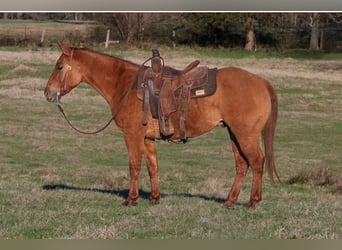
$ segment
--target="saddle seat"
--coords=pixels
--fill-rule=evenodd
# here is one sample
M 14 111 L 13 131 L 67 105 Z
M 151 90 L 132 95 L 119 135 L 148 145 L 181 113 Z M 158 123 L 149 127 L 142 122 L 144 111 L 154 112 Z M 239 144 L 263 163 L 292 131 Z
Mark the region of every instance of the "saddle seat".
M 185 132 L 185 115 L 188 110 L 189 103 L 191 98 L 197 98 L 209 96 L 215 93 L 216 89 L 216 68 L 212 69 L 202 66 L 198 67 L 199 61 L 195 60 L 183 70 L 178 70 L 168 66 L 164 66 L 159 74 L 156 74 L 151 67 L 141 67 L 138 73 L 137 92 L 137 96 L 143 103 L 143 117 L 142 122 L 145 126 L 147 123 L 147 117 L 148 107 L 150 107 L 153 119 L 157 119 L 158 121 L 160 137 L 162 139 L 168 139 L 173 135 L 174 131 L 173 125 L 169 117 L 173 112 L 180 111 L 180 119 L 179 123 L 180 127 L 180 140 L 186 142 L 187 138 Z

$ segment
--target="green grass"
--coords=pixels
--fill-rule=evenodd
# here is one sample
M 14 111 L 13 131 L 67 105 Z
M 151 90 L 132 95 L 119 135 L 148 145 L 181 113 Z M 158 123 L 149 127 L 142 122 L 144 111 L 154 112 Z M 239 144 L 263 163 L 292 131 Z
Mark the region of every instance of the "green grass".
M 33 62 L 23 54 L 20 61 L 7 59 L 6 64 L 0 66 L 0 222 L 0 238 L 20 239 L 47 238 L 182 239 L 284 239 L 294 238 L 303 239 L 321 238 L 334 239 L 342 237 L 342 195 L 333 188 L 341 182 L 342 125 L 341 120 L 341 82 L 324 78 L 336 74 L 340 71 L 328 71 L 318 79 L 314 75 L 317 65 L 311 62 L 304 65 L 300 60 L 290 60 L 299 71 L 295 76 L 272 74 L 266 70 L 263 75 L 273 83 L 279 98 L 279 117 L 275 141 L 276 162 L 282 182 L 272 185 L 265 175 L 263 187 L 263 201 L 254 209 L 245 209 L 244 204 L 248 203 L 252 178 L 250 170 L 242 189 L 237 205 L 227 208 L 223 206 L 235 175 L 234 164 L 226 129 L 218 128 L 183 145 L 169 144 L 161 141 L 157 142 L 158 156 L 160 168 L 159 178 L 162 197 L 159 205 L 153 206 L 149 205 L 150 187 L 148 174 L 144 162 L 140 177 L 141 196 L 137 205 L 129 208 L 119 206 L 127 196 L 129 184 L 128 161 L 123 136 L 114 125 L 97 136 L 81 135 L 70 129 L 53 103 L 46 102 L 42 92 L 56 60 L 47 64 L 39 61 Z M 109 109 L 103 99 L 87 86 L 81 86 L 63 99 L 65 110 L 75 124 L 83 129 L 93 130 L 109 120 Z M 287 71 L 288 59 L 258 59 L 254 58 L 226 59 L 222 58 L 219 67 L 227 62 L 263 70 L 270 64 L 276 65 L 274 70 Z M 143 61 L 146 51 L 141 52 L 131 49 L 120 53 L 136 62 Z M 321 169 L 333 183 L 324 185 L 314 180 Z M 184 57 L 184 64 L 203 52 L 188 49 L 189 57 Z M 179 58 L 184 48 L 165 52 Z M 211 56 L 203 56 L 203 60 L 212 60 Z M 208 52 L 219 53 L 216 49 Z M 44 52 L 32 51 L 32 54 Z M 316 63 L 325 63 L 322 59 Z

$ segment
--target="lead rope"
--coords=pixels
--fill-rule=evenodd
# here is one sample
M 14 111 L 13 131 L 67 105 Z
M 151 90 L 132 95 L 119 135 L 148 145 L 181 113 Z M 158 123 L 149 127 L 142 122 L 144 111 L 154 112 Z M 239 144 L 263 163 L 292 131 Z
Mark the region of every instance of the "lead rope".
M 130 92 L 136 80 L 134 78 L 129 86 L 128 90 L 123 98 L 120 103 L 119 106 L 114 114 L 111 118 L 106 124 L 106 125 L 99 129 L 95 131 L 90 132 L 86 131 L 83 131 L 75 127 L 70 121 L 67 117 L 61 104 L 59 100 L 60 93 L 58 92 L 57 91 L 56 98 L 56 104 L 59 110 L 62 114 L 65 119 L 71 128 L 80 133 L 83 134 L 91 135 L 99 133 L 106 129 L 111 123 L 115 118 L 122 108 L 127 99 Z M 66 83 L 67 74 L 65 77 L 64 86 Z M 71 59 L 70 61 L 70 69 L 68 69 L 68 71 L 71 70 Z M 67 71 L 66 74 L 68 73 Z
M 60 103 L 57 103 L 57 106 L 60 111 L 67 122 L 71 128 L 72 128 L 76 131 L 82 134 L 92 135 L 95 134 L 99 133 L 106 129 L 111 123 L 114 119 L 114 117 L 111 118 L 104 127 L 95 131 L 90 132 L 86 131 L 83 131 L 75 127 L 70 121 L 67 117 Z
M 65 119 L 70 126 L 72 128 L 76 131 L 83 134 L 88 134 L 88 135 L 100 133 L 101 132 L 107 128 L 115 118 L 122 108 L 127 99 L 130 92 L 132 88 L 135 81 L 135 79 L 134 79 L 129 86 L 129 88 L 125 95 L 120 103 L 120 104 L 116 111 L 109 121 L 106 124 L 106 125 L 99 129 L 95 131 L 90 132 L 86 131 L 83 131 L 75 127 L 70 121 L 67 117 L 59 101 L 59 94 L 57 94 L 56 103 L 57 106 L 59 110 L 62 114 Z

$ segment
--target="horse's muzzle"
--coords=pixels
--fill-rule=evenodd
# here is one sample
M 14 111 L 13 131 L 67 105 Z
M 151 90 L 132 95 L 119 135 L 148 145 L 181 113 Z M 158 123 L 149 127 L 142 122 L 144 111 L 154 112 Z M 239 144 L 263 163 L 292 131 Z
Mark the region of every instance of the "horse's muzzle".
M 57 98 L 59 97 L 59 93 L 58 91 L 56 92 L 50 93 L 52 92 L 48 90 L 44 90 L 44 95 L 47 100 L 47 101 L 52 102 L 57 102 Z

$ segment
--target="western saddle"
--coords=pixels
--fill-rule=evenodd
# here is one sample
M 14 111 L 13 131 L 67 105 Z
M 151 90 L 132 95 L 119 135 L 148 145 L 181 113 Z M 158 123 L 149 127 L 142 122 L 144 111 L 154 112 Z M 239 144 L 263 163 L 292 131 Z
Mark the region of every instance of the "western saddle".
M 197 67 L 200 62 L 196 60 L 188 65 L 184 70 L 178 70 L 164 65 L 164 61 L 157 49 L 152 49 L 152 56 L 145 61 L 140 68 L 138 73 L 137 90 L 137 96 L 142 102 L 143 116 L 142 121 L 143 125 L 147 125 L 147 118 L 148 108 L 150 107 L 156 130 L 156 138 L 168 140 L 174 134 L 174 127 L 169 117 L 173 112 L 180 111 L 180 118 L 179 122 L 180 134 L 180 141 L 184 143 L 187 142 L 185 122 L 185 116 L 189 109 L 189 103 L 191 98 L 198 98 L 208 96 L 214 94 L 216 90 L 216 76 L 217 68 L 211 69 L 207 67 Z M 148 61 L 151 61 L 151 67 L 145 66 Z

